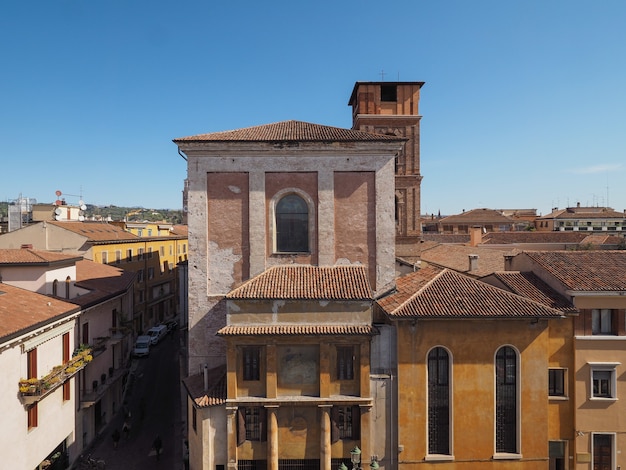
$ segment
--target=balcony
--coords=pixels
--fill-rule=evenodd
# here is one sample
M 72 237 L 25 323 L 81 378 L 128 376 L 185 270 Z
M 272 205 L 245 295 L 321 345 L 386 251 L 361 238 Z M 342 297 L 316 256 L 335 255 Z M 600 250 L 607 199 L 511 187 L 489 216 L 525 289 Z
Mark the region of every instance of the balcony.
M 94 380 L 91 385 L 91 389 L 86 389 L 81 392 L 80 400 L 81 408 L 87 408 L 94 405 L 107 391 L 110 387 L 127 374 L 129 368 L 125 367 L 115 369 L 111 367 L 108 375 L 102 374 L 99 382 L 98 380 Z
M 20 399 L 24 405 L 30 405 L 41 400 L 46 396 L 54 391 L 84 368 L 93 359 L 92 352 L 92 348 L 83 346 L 77 350 L 72 358 L 67 363 L 54 367 L 50 373 L 40 379 L 33 378 L 27 379 L 21 379 L 18 384 L 19 388 L 19 395 Z

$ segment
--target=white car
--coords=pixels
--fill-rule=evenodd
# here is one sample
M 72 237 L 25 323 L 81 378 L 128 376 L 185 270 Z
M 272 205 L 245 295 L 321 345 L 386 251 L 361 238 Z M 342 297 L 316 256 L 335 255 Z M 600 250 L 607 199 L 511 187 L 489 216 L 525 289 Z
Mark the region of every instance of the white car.
M 135 345 L 133 351 L 133 356 L 138 357 L 144 357 L 149 355 L 151 342 L 151 337 L 146 335 L 142 335 L 144 336 L 139 336 L 136 340 Z

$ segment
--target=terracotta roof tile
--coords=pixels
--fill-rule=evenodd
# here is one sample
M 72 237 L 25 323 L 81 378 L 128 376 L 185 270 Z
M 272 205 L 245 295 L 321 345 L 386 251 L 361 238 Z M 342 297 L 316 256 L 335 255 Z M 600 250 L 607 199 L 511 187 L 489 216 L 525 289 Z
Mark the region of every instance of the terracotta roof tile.
M 566 313 L 575 313 L 578 311 L 567 299 L 560 295 L 546 283 L 533 273 L 527 272 L 508 271 L 495 273 L 492 275 L 505 285 L 511 292 L 536 301 L 548 306 L 562 311 Z
M 402 141 L 407 139 L 397 137 L 315 124 L 300 121 L 290 120 L 275 123 L 227 131 L 210 133 L 174 139 L 174 143 L 193 142 L 218 142 L 222 141 L 237 142 L 284 142 L 288 141 L 299 142 L 347 142 L 378 141 Z
M 26 264 L 29 265 L 48 265 L 52 263 L 66 262 L 70 263 L 82 259 L 81 256 L 62 254 L 48 251 L 38 250 L 27 248 L 22 248 L 20 249 L 0 249 L 0 265 Z
M 112 241 L 114 242 L 132 240 L 139 240 L 139 237 L 113 224 L 109 224 L 105 222 L 85 222 L 63 221 L 50 221 L 46 222 L 83 236 L 87 237 L 89 241 L 99 242 Z
M 226 297 L 230 299 L 289 299 L 352 300 L 372 300 L 372 294 L 368 278 L 366 266 L 358 265 L 326 266 L 322 267 L 303 265 L 281 265 L 272 267 L 230 292 Z
M 608 291 L 612 292 L 619 291 L 626 291 L 626 250 L 590 250 L 588 251 L 562 251 L 540 252 L 524 252 L 527 256 L 557 279 L 571 291 Z
M 481 277 L 497 271 L 504 271 L 504 267 L 505 255 L 510 255 L 520 252 L 513 248 L 502 249 L 445 244 L 421 251 L 420 257 L 423 263 L 432 264 L 442 267 L 448 268 L 477 277 Z M 479 255 L 476 264 L 476 269 L 470 270 L 470 263 L 469 259 L 470 255 Z
M 46 323 L 58 317 L 59 318 L 80 311 L 79 307 L 69 302 L 19 288 L 6 284 L 0 283 L 0 338 L 4 338 Z
M 372 335 L 377 333 L 376 329 L 370 325 L 352 325 L 348 324 L 340 325 L 259 325 L 253 326 L 249 325 L 237 326 L 233 325 L 227 326 L 219 330 L 217 334 L 221 336 L 252 336 L 267 335 L 288 336 L 311 335 Z
M 514 224 L 514 221 L 508 217 L 505 216 L 500 212 L 494 209 L 480 208 L 471 210 L 458 214 L 445 217 L 439 220 L 439 224 L 446 224 L 463 223 L 467 224 L 476 223 Z
M 469 277 L 447 269 L 425 268 L 403 277 L 410 278 L 397 282 L 397 292 L 378 301 L 378 305 L 389 315 L 396 318 L 425 318 L 440 319 L 463 318 L 515 318 L 560 317 L 563 313 L 545 305 L 505 291 Z
M 81 260 L 76 265 L 76 286 L 91 291 L 68 301 L 85 307 L 102 302 L 110 297 L 122 294 L 130 288 L 134 281 L 136 274 L 116 267 L 93 262 L 88 260 Z
M 201 408 L 206 407 L 224 404 L 227 398 L 227 391 L 226 370 L 226 366 L 219 366 L 207 371 L 208 387 L 205 391 L 204 386 L 204 375 L 203 373 L 186 377 L 183 381 L 189 395 L 196 405 Z
M 544 244 L 549 243 L 562 244 L 567 243 L 576 244 L 581 242 L 588 234 L 581 232 L 548 231 L 544 232 L 540 231 L 512 231 L 508 232 L 490 232 L 483 235 L 481 244 L 503 244 L 526 243 L 540 243 Z

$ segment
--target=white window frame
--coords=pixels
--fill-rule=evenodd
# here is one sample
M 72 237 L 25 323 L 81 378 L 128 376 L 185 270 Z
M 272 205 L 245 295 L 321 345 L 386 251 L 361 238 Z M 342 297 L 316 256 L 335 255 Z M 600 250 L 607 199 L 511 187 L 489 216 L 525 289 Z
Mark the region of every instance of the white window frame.
M 613 401 L 617 401 L 617 366 L 622 364 L 618 362 L 602 362 L 604 363 L 589 362 L 590 375 L 589 390 L 589 400 Z M 610 397 L 594 396 L 594 372 L 610 372 Z

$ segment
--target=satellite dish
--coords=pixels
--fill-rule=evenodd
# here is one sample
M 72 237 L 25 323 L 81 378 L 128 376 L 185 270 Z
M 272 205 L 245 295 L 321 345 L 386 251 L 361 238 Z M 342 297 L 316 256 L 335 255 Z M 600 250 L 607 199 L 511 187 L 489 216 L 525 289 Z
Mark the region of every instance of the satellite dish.
M 80 205 L 80 209 L 83 211 L 87 209 L 87 206 L 81 201 Z
M 81 198 L 79 201 L 79 206 L 81 206 L 85 203 L 84 202 Z
M 85 218 L 83 215 L 79 215 L 78 220 L 82 222 L 83 220 L 84 222 Z
M 55 193 L 57 197 L 61 196 L 62 194 L 63 193 L 59 190 L 55 190 L 57 191 Z
M 62 209 L 60 208 L 56 208 L 54 212 L 57 216 L 61 215 L 62 211 Z
M 55 215 L 55 220 L 59 221 L 60 219 L 61 221 L 61 216 L 59 215 Z
M 62 205 L 62 201 L 58 199 L 55 201 L 55 205 L 59 206 Z

